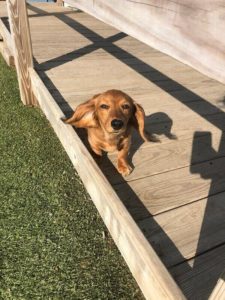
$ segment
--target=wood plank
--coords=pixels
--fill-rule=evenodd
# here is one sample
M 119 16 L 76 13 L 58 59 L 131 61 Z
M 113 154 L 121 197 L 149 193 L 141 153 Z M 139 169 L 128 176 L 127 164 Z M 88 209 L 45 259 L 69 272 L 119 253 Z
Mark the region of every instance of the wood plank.
M 150 104 L 151 102 L 157 99 L 163 99 L 167 102 L 168 99 L 171 99 L 171 95 L 173 98 L 173 102 L 176 103 L 178 99 L 183 103 L 197 101 L 202 101 L 204 100 L 218 107 L 221 111 L 225 110 L 224 100 L 225 90 L 225 86 L 218 85 L 213 83 L 200 83 L 189 90 L 178 90 L 172 91 L 172 95 L 166 93 L 162 90 L 159 89 L 155 90 L 144 88 L 134 89 L 125 87 L 127 88 L 123 89 L 134 99 L 138 102 L 142 102 L 142 99 L 148 99 Z M 93 96 L 94 91 L 81 91 L 83 90 L 69 92 L 60 90 L 62 97 L 63 95 L 64 101 L 60 97 L 57 99 L 58 103 L 62 103 L 66 101 L 74 108 L 80 103 L 85 101 Z M 51 90 L 53 95 L 57 97 L 57 92 L 54 88 Z M 40 72 L 42 78 L 48 80 L 46 76 L 50 71 L 48 71 L 42 76 Z M 70 65 L 68 62 L 67 66 L 68 70 L 68 75 L 70 72 Z M 49 80 L 51 80 L 51 74 L 49 74 Z M 35 69 L 40 70 L 38 66 Z M 59 76 L 61 75 L 59 71 Z M 162 110 L 162 107 L 159 109 Z
M 135 74 L 131 70 L 127 77 L 121 76 L 119 72 L 116 78 L 113 74 L 111 76 L 107 76 L 103 73 L 97 75 L 94 81 L 92 76 L 87 76 L 84 81 L 80 82 L 79 78 L 60 78 L 53 78 L 52 81 L 62 93 L 65 92 L 69 93 L 73 92 L 77 92 L 77 93 L 81 90 L 88 90 L 92 95 L 97 91 L 99 92 L 114 88 L 133 91 L 136 90 L 141 90 L 139 91 L 147 90 L 153 93 L 160 89 L 171 93 L 174 91 L 188 89 L 192 90 L 193 89 L 200 85 L 204 86 L 213 85 L 213 83 L 205 78 L 198 78 L 198 80 L 192 81 L 191 78 L 192 78 L 191 73 L 186 75 L 189 79 L 189 81 L 187 77 L 187 81 L 184 86 L 180 84 L 166 78 L 162 80 L 153 75 L 151 80 L 144 77 L 150 77 L 150 73 L 144 73 L 145 76 L 142 76 L 142 74 Z M 49 89 L 54 89 L 54 86 L 51 87 L 51 83 L 49 81 Z M 116 64 L 116 60 L 112 62 Z M 132 74 L 134 76 L 128 76 Z M 79 89 L 79 84 L 81 85 Z M 122 67 L 123 66 L 118 63 Z
M 154 217 L 150 217 L 138 223 L 138 224 L 159 256 L 167 267 L 177 265 L 184 261 L 188 260 L 222 244 L 225 243 L 225 225 L 224 221 L 225 217 L 225 205 L 224 201 L 225 197 L 225 193 L 221 193 L 216 195 L 172 210 Z
M 76 77 L 75 69 L 77 68 L 78 75 L 86 73 L 88 78 L 95 76 L 100 76 L 100 72 L 106 76 L 106 78 L 113 76 L 117 76 L 124 77 L 128 80 L 131 80 L 132 77 L 138 77 L 141 75 L 148 77 L 152 76 L 152 82 L 158 81 L 160 80 L 169 81 L 169 79 L 176 80 L 181 84 L 185 85 L 189 82 L 207 80 L 208 78 L 197 72 L 183 65 L 181 66 L 174 63 L 173 65 L 173 61 L 169 61 L 163 57 L 152 57 L 152 61 L 160 62 L 160 64 L 164 64 L 164 70 L 167 66 L 167 73 L 171 72 L 171 77 L 169 78 L 163 74 L 159 72 L 159 69 L 156 70 L 152 69 L 150 65 L 143 65 L 143 68 L 140 67 L 139 74 L 134 70 L 124 64 L 113 58 L 109 56 L 107 60 L 105 59 L 101 67 L 97 65 L 97 61 L 92 60 L 92 62 L 87 60 L 83 60 L 79 59 L 78 61 L 70 62 L 68 69 L 71 80 Z M 69 73 L 65 74 L 62 70 L 58 70 L 58 68 L 54 68 L 46 72 L 47 75 L 56 80 L 60 77 L 65 80 Z M 110 69 L 108 63 L 115 61 L 114 67 Z M 214 85 L 223 87 L 223 85 L 213 81 L 208 82 L 214 82 Z M 176 68 L 176 72 L 172 74 L 171 70 L 172 66 Z M 66 46 L 62 51 L 67 51 Z M 96 51 L 96 59 L 98 58 Z M 133 60 L 133 64 L 135 64 L 135 60 Z M 97 53 L 100 54 L 100 49 Z M 58 51 L 61 50 L 60 46 Z M 53 53 L 50 55 L 54 55 L 54 51 Z
M 68 12 L 68 8 L 59 6 L 54 3 L 38 2 L 40 3 L 27 3 L 28 10 L 31 7 L 35 7 L 37 10 L 33 12 L 34 15 L 41 16 L 43 15 L 41 11 L 42 10 L 43 10 L 49 14 L 51 15 L 57 13 L 63 13 Z
M 133 181 L 127 183 L 125 182 L 114 186 L 117 193 L 129 210 L 135 219 L 142 219 L 149 215 L 155 215 L 172 209 L 207 197 L 214 194 L 225 191 L 225 181 L 224 176 L 225 158 L 219 158 L 212 161 L 196 164 L 190 167 L 183 168 Z M 214 183 L 212 187 L 211 185 L 212 179 Z M 142 207 L 143 205 L 145 208 L 144 213 Z
M 11 34 L 13 43 L 13 51 L 14 57 L 17 73 L 20 91 L 21 99 L 24 104 L 29 105 L 35 105 L 36 101 L 33 95 L 31 87 L 31 81 L 28 69 L 33 66 L 33 61 L 30 34 L 26 8 L 26 4 L 25 0 L 15 1 L 9 0 L 7 2 L 8 8 L 8 12 L 10 23 Z
M 185 296 L 189 299 L 193 299 L 204 300 L 208 299 L 217 281 L 221 274 L 224 270 L 225 266 L 225 245 L 223 245 L 193 259 L 188 262 L 191 267 L 187 267 L 187 263 L 181 264 L 170 269 L 170 271 L 184 292 Z M 224 295 L 219 299 L 224 299 Z
M 118 74 L 118 70 L 115 66 L 110 70 L 107 64 L 114 58 L 105 56 L 103 65 L 99 68 L 99 62 L 96 60 L 92 60 L 90 63 L 89 59 L 85 60 L 78 59 L 78 60 L 71 62 L 67 63 L 67 71 L 69 71 L 70 76 L 74 77 L 76 74 L 74 69 L 77 67 L 77 71 L 81 73 L 83 70 L 83 75 L 86 71 L 88 76 L 95 75 L 99 75 L 100 70 L 101 71 L 107 74 L 111 71 Z M 168 60 L 167 57 L 162 56 L 153 54 L 149 53 L 150 58 L 153 62 L 157 62 L 163 64 L 164 68 L 167 69 L 168 74 L 171 70 L 173 65 L 173 61 Z M 187 74 L 183 74 L 183 77 L 188 76 L 188 74 L 192 73 L 194 77 L 198 78 L 197 76 L 197 72 L 184 65 L 177 65 L 176 68 L 176 74 L 171 72 L 171 75 L 177 76 L 184 72 Z M 58 67 L 49 69 L 46 73 L 47 75 L 53 77 L 51 78 L 68 75 L 64 67 Z M 146 65 L 143 64 L 140 73 L 158 73 L 153 70 L 151 72 L 151 66 L 147 64 L 147 58 L 145 59 Z M 127 59 L 127 63 L 132 66 L 138 63 L 133 59 Z M 127 78 L 129 78 L 129 73 L 131 73 L 131 69 L 127 66 Z M 98 58 L 99 51 L 96 55 L 96 59 Z M 121 63 L 122 70 L 125 69 Z M 82 70 L 81 65 L 83 68 Z
M 93 76 L 86 75 L 85 81 L 81 83 L 79 77 L 70 78 L 70 76 L 65 78 L 59 77 L 53 77 L 51 78 L 54 85 L 56 85 L 60 90 L 69 92 L 78 90 L 77 85 L 80 81 L 80 89 L 96 90 L 97 89 L 101 91 L 104 86 L 104 90 L 111 89 L 116 86 L 120 89 L 128 88 L 132 89 L 132 86 L 137 89 L 139 84 L 139 89 L 143 87 L 151 88 L 153 92 L 158 89 L 157 84 L 166 91 L 171 91 L 175 90 L 182 89 L 182 81 L 186 88 L 191 88 L 197 86 L 197 84 L 205 84 L 206 85 L 210 83 L 210 80 L 207 82 L 206 78 L 199 77 L 195 79 L 197 80 L 191 79 L 195 76 L 190 72 L 182 73 L 178 73 L 180 85 L 175 84 L 166 78 L 163 78 L 156 74 L 152 76 L 152 81 L 145 79 L 142 74 L 138 74 L 132 71 L 128 71 L 126 76 L 124 76 L 125 68 L 118 62 L 121 67 L 121 73 L 116 69 L 112 71 L 109 77 L 107 73 L 97 74 L 95 80 L 93 80 Z M 145 77 L 150 76 L 151 73 L 144 73 Z M 116 61 L 112 60 L 112 62 L 116 64 Z M 49 89 L 51 86 L 49 83 Z
M 144 2 L 140 0 L 134 1 L 127 1 L 119 0 L 115 7 L 114 1 L 96 0 L 93 4 L 93 1 L 70 0 L 66 0 L 67 3 L 85 11 L 106 22 L 153 47 L 172 56 L 210 76 L 224 83 L 225 79 L 224 71 L 225 65 L 225 55 L 223 50 L 225 45 L 223 30 L 224 26 L 224 20 L 220 16 L 224 14 L 224 4 L 211 0 L 203 3 L 200 1 L 191 2 L 187 0 L 180 2 L 165 1 L 158 4 L 153 0 L 148 0 Z M 149 20 L 151 20 L 151 26 L 149 26 Z
M 101 172 L 96 165 L 92 158 L 72 127 L 66 125 L 60 120 L 64 115 L 35 71 L 30 69 L 32 81 L 32 86 L 40 106 L 46 115 L 67 152 L 73 164 L 76 168 L 87 189 L 112 236 L 144 294 L 147 299 L 184 299 L 182 293 L 177 286 L 139 229 Z

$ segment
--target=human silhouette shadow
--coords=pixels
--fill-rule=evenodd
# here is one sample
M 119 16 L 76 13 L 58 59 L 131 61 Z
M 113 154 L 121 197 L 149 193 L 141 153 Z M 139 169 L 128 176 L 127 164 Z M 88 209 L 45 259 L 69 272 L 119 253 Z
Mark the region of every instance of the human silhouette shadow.
M 190 297 L 198 297 L 195 299 L 208 299 L 218 279 L 225 268 L 225 247 L 222 253 L 218 247 L 224 244 L 225 216 L 225 197 L 224 193 L 225 179 L 225 161 L 224 157 L 225 151 L 225 136 L 223 132 L 218 151 L 214 150 L 212 143 L 212 136 L 211 132 L 204 132 L 201 138 L 201 144 L 200 141 L 199 136 L 203 132 L 195 132 L 193 139 L 192 153 L 190 171 L 193 174 L 198 174 L 205 180 L 211 180 L 208 196 L 205 206 L 204 215 L 200 229 L 198 242 L 196 250 L 196 256 L 193 263 L 192 272 L 193 274 L 202 269 L 204 262 L 204 257 L 199 254 L 206 252 L 205 260 L 210 259 L 210 268 L 207 276 L 203 273 L 199 273 L 194 287 L 190 296 Z M 201 163 L 196 163 L 203 155 L 206 159 L 206 161 Z M 197 293 L 203 289 L 205 290 L 204 297 Z M 207 257 L 207 253 L 210 249 L 210 253 Z

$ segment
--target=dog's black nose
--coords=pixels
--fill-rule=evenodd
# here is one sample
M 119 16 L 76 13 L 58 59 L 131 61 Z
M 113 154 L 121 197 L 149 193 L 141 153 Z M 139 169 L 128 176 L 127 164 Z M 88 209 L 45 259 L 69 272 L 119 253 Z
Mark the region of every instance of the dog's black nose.
M 118 119 L 113 119 L 111 123 L 112 128 L 116 130 L 118 130 L 122 128 L 124 124 L 122 120 Z

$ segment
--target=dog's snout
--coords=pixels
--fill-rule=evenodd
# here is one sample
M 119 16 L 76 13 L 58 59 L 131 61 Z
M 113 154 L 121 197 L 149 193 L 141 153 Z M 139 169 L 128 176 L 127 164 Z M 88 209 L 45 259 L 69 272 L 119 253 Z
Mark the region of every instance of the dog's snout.
M 124 124 L 122 120 L 118 119 L 113 119 L 111 123 L 112 128 L 116 130 L 118 130 L 122 128 Z

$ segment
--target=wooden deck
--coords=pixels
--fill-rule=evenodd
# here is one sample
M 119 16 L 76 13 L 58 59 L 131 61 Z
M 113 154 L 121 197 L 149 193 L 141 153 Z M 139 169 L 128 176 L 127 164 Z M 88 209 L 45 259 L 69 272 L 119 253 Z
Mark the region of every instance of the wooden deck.
M 225 85 L 207 77 L 191 68 L 88 15 L 79 11 L 74 11 L 51 4 L 29 5 L 29 13 L 35 68 L 64 114 L 69 115 L 76 106 L 97 93 L 114 88 L 123 90 L 144 107 L 147 116 L 146 121 L 148 130 L 159 135 L 162 143 L 145 143 L 134 133 L 130 158 L 135 168 L 131 175 L 125 178 L 119 175 L 115 168 L 116 155 L 112 153 L 105 157 L 99 166 L 135 221 L 172 275 L 188 299 L 208 299 L 225 266 L 225 94 Z M 6 15 L 5 4 L 0 2 L 0 17 Z M 85 136 L 79 131 L 81 139 L 85 142 Z

